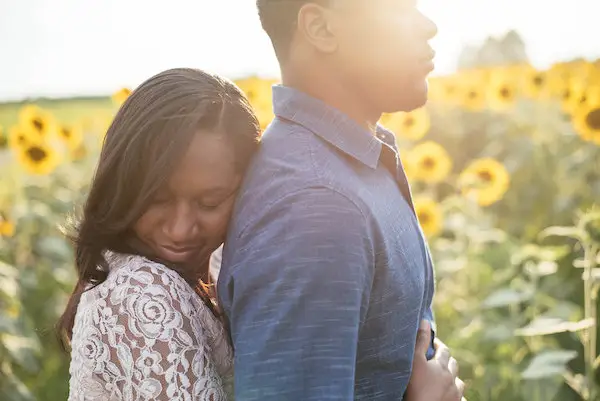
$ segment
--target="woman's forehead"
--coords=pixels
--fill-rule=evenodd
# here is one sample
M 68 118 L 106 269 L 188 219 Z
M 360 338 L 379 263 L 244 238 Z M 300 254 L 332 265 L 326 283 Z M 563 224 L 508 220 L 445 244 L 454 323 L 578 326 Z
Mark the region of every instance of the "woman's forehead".
M 231 181 L 236 177 L 235 153 L 232 144 L 224 137 L 217 134 L 200 132 L 195 135 L 182 156 L 170 179 L 170 186 L 184 187 L 188 186 L 212 188 L 218 186 L 229 186 Z

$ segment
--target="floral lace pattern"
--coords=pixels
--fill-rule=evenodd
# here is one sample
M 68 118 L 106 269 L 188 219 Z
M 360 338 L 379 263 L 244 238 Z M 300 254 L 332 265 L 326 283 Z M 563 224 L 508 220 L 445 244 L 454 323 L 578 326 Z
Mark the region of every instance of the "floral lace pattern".
M 162 265 L 137 256 L 106 253 L 110 271 L 106 281 L 83 294 L 77 311 L 73 333 L 70 371 L 71 375 L 69 401 L 155 400 L 224 401 L 232 398 L 233 368 L 232 352 L 222 325 L 191 287 L 175 272 Z

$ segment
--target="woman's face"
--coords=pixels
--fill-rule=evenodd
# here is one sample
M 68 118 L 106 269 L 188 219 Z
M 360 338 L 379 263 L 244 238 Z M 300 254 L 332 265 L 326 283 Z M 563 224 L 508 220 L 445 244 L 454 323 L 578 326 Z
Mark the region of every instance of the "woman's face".
M 134 231 L 137 236 L 157 257 L 175 263 L 201 268 L 205 268 L 210 255 L 224 240 L 236 193 L 242 177 L 236 170 L 234 162 L 234 150 L 223 136 L 199 131 L 191 142 L 184 156 L 163 189 L 159 190 L 150 206 L 135 224 Z

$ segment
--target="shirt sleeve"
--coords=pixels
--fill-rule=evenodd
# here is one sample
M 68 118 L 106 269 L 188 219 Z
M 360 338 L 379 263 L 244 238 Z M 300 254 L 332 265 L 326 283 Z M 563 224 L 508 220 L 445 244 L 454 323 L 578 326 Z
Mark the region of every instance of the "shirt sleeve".
M 226 284 L 229 298 L 229 316 L 235 352 L 235 397 L 237 401 L 301 400 L 305 401 L 342 400 L 353 400 L 357 349 L 360 330 L 367 311 L 374 272 L 374 249 L 367 219 L 353 202 L 343 195 L 328 188 L 309 188 L 290 195 L 265 208 L 260 217 L 247 227 L 236 241 L 228 261 L 226 250 L 223 268 L 227 270 L 226 276 L 221 283 Z

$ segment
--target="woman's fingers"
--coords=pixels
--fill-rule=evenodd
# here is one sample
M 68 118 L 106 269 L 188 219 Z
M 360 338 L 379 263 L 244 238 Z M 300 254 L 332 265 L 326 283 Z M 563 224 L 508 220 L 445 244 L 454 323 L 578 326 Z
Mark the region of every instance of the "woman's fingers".
M 447 369 L 449 369 L 449 364 L 451 356 L 450 357 L 450 352 L 449 348 L 444 345 L 439 345 L 436 350 L 435 357 L 435 359 L 439 362 L 441 366 Z
M 456 359 L 452 357 L 450 357 L 448 365 L 448 368 L 453 377 L 458 377 L 459 369 L 458 363 Z

